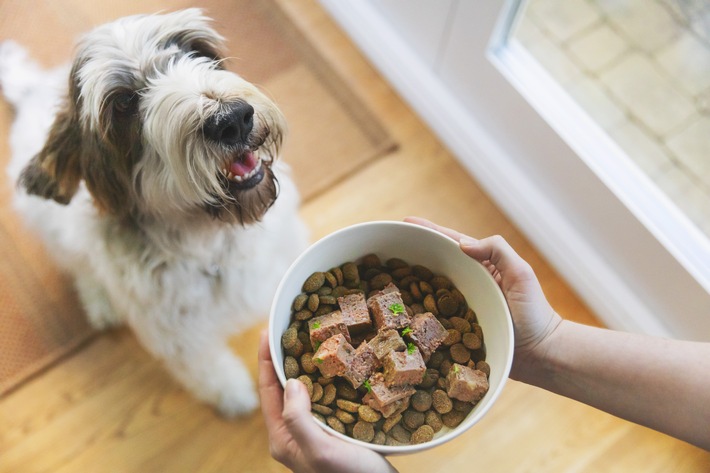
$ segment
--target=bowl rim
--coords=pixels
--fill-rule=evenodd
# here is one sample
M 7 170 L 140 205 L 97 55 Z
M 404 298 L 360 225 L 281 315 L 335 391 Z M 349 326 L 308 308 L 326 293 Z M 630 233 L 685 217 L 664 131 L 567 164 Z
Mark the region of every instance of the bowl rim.
M 514 331 L 509 307 L 501 289 L 487 269 L 484 268 L 484 273 L 496 289 L 496 297 L 501 301 L 506 317 L 505 324 L 508 335 L 508 344 L 505 348 L 505 364 L 500 383 L 492 393 L 488 392 L 487 403 L 477 410 L 472 420 L 465 418 L 461 425 L 468 421 L 469 425 L 462 428 L 457 427 L 430 441 L 420 444 L 396 446 L 379 445 L 359 440 L 340 433 L 313 418 L 314 422 L 327 433 L 353 444 L 375 451 L 384 455 L 396 455 L 417 453 L 448 442 L 468 430 L 481 420 L 499 398 L 508 379 L 512 366 L 514 350 Z M 344 233 L 354 231 L 362 227 L 385 225 L 413 228 L 431 234 L 450 245 L 454 245 L 460 251 L 459 244 L 456 240 L 433 229 L 409 222 L 386 220 L 374 220 L 355 224 L 343 227 L 322 237 L 307 247 L 292 263 L 282 277 L 276 290 L 269 313 L 268 337 L 270 354 L 275 371 L 283 389 L 286 382 L 285 374 L 282 367 L 277 367 L 275 362 L 279 357 L 276 351 L 276 344 L 280 342 L 280 336 L 276 337 L 275 328 L 276 306 L 286 283 L 290 275 L 301 262 L 328 240 L 335 239 Z M 475 263 L 483 267 L 477 260 L 469 258 Z M 468 257 L 461 251 L 462 257 Z

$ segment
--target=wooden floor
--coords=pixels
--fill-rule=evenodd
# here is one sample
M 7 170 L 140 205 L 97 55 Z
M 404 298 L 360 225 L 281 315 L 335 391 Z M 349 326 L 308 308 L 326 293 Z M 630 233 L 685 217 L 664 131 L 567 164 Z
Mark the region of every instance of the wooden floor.
M 129 331 L 120 330 L 100 335 L 64 361 L 0 400 L 0 472 L 280 472 L 285 470 L 270 458 L 264 425 L 258 413 L 236 421 L 225 421 L 189 397 L 143 350 Z M 564 317 L 591 324 L 598 324 L 595 318 L 445 149 L 372 68 L 313 0 L 279 0 L 387 129 L 399 146 L 397 150 L 356 172 L 344 181 L 304 202 L 302 213 L 315 239 L 348 224 L 375 219 L 401 219 L 408 215 L 421 215 L 480 237 L 496 233 L 504 236 L 534 266 L 553 305 Z M 536 388 L 510 381 L 497 404 L 479 424 L 449 444 L 418 455 L 392 458 L 392 463 L 404 472 L 672 472 L 710 472 L 710 453 Z M 261 325 L 233 341 L 256 377 L 256 344 Z M 314 153 L 314 160 L 327 158 Z

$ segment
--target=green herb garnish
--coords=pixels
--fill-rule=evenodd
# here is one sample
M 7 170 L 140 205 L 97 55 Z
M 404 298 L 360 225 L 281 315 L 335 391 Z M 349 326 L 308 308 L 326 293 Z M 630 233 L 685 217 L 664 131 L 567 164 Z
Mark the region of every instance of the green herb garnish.
M 321 325 L 319 321 L 315 321 L 312 325 L 313 330 L 314 329 L 316 329 L 320 328 Z
M 415 345 L 411 342 L 407 344 L 407 352 L 409 355 L 413 354 L 416 349 L 417 349 Z
M 409 334 L 413 332 L 413 330 L 408 326 L 402 330 L 401 335 L 404 336 Z
M 454 364 L 453 369 L 454 373 L 458 373 L 459 371 L 459 366 L 456 364 Z
M 315 352 L 316 351 L 319 349 L 319 348 L 322 342 L 320 341 L 316 341 L 314 347 L 313 347 Z
M 395 303 L 388 307 L 391 312 L 395 315 L 398 315 L 404 313 L 405 311 L 403 304 L 397 303 Z
M 318 364 L 322 364 L 323 362 L 324 361 L 320 358 L 314 358 L 313 361 Z
M 367 389 L 368 393 L 372 392 L 372 388 L 370 383 L 369 380 L 365 380 L 363 384 L 363 386 Z

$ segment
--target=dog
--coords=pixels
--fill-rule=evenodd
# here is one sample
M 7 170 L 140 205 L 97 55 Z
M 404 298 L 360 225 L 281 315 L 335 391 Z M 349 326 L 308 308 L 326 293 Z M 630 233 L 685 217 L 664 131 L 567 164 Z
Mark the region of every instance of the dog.
M 286 129 L 283 113 L 254 85 L 225 68 L 224 41 L 200 9 L 188 9 L 169 13 L 126 17 L 93 29 L 79 41 L 73 64 L 44 72 L 17 43 L 5 42 L 0 47 L 0 86 L 16 113 L 10 136 L 12 159 L 7 172 L 17 187 L 12 203 L 28 226 L 40 235 L 59 266 L 71 274 L 90 324 L 99 330 L 127 324 L 148 352 L 163 361 L 168 371 L 195 397 L 217 408 L 225 417 L 249 413 L 259 404 L 253 383 L 243 363 L 228 346 L 228 337 L 249 327 L 266 315 L 280 278 L 308 242 L 307 229 L 298 216 L 299 195 L 286 166 L 278 157 Z

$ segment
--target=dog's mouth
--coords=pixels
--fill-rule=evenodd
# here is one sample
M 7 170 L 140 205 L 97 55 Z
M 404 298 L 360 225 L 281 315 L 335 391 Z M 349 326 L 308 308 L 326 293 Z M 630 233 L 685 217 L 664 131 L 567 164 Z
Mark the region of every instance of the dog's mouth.
M 227 163 L 222 170 L 223 175 L 227 178 L 230 188 L 234 188 L 238 190 L 246 190 L 254 187 L 262 181 L 265 175 L 264 169 L 264 165 L 261 159 L 255 152 L 250 150 L 235 155 L 233 160 Z

